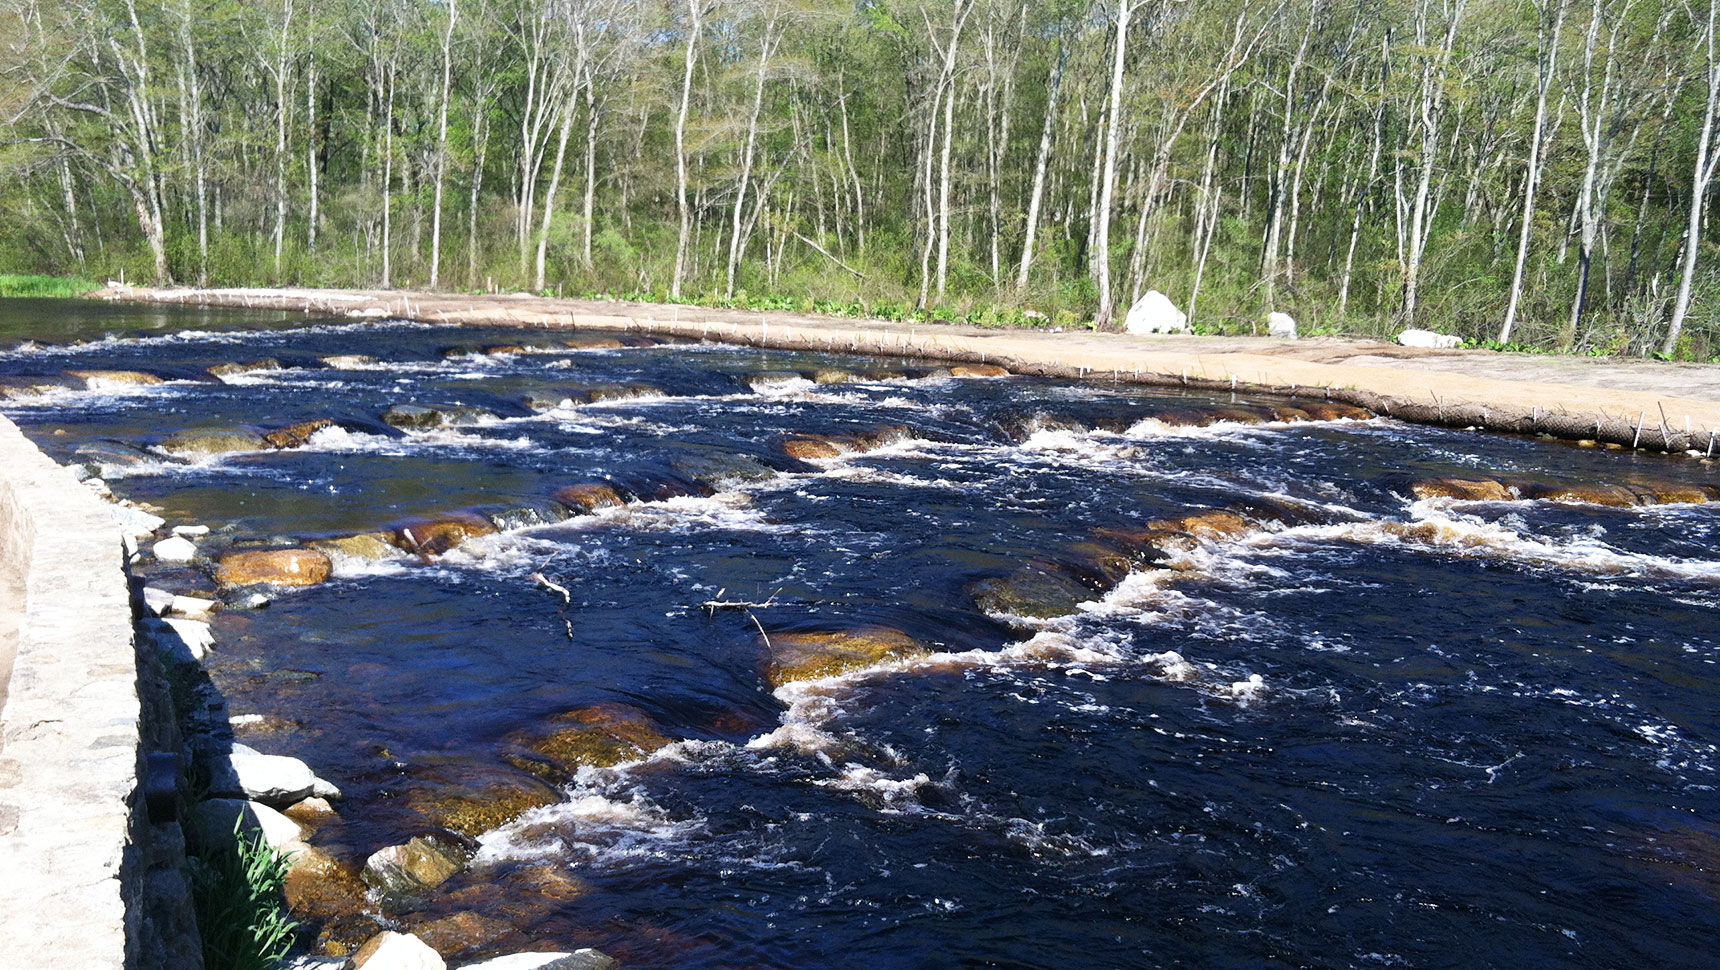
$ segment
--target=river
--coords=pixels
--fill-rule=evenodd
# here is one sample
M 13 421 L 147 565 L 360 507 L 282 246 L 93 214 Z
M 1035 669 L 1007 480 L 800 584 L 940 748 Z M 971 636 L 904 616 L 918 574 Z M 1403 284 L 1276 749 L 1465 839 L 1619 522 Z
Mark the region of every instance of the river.
M 369 901 L 359 920 L 408 928 L 467 913 L 486 929 L 464 954 L 595 945 L 634 968 L 1707 967 L 1720 934 L 1720 505 L 1417 498 L 1415 482 L 1446 478 L 1720 489 L 1720 465 L 1544 441 L 1290 412 L 1295 402 L 1033 378 L 952 376 L 936 363 L 767 350 L 548 332 L 9 300 L 0 304 L 4 409 L 42 448 L 177 524 L 209 525 L 203 551 L 308 543 L 446 517 L 502 527 L 425 554 L 334 555 L 330 581 L 217 613 L 207 671 L 247 745 L 304 759 L 346 791 L 339 817 L 312 840 L 351 860 L 448 824 L 445 801 L 548 789 L 523 816 L 465 828 L 471 865 L 432 892 Z M 246 429 L 253 434 L 312 420 L 328 421 L 295 447 L 169 454 L 175 434 Z M 184 593 L 216 591 L 204 570 L 144 559 L 147 582 Z M 596 726 L 620 760 L 545 742 L 566 726 Z M 886 645 L 885 655 L 823 666 L 835 632 Z M 572 516 L 558 489 L 602 484 L 620 501 Z M 1153 524 L 1200 536 L 1141 551 L 1123 540 Z M 383 420 L 398 405 L 433 406 L 434 427 Z M 1217 509 L 1249 523 L 1204 534 L 1193 516 Z M 65 377 L 68 371 L 142 371 L 161 382 Z M 270 359 L 217 380 L 208 367 Z

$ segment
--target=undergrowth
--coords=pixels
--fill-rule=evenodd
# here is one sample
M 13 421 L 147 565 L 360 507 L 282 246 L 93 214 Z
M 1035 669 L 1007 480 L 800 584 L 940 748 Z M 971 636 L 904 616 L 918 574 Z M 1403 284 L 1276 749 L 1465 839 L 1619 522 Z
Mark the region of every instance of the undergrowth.
M 78 277 L 63 277 L 43 275 L 28 275 L 0 274 L 0 297 L 75 297 L 84 295 L 98 289 L 99 285 L 91 280 Z

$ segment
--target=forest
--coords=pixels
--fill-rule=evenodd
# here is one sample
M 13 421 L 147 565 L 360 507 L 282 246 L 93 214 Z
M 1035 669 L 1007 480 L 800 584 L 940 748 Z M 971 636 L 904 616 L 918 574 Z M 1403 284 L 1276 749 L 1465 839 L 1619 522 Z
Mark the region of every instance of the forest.
M 1720 64 L 1714 3 L 1660 0 L 256 0 L 0 0 L 0 271 L 181 283 L 519 290 L 993 324 L 1115 328 L 1138 295 L 1162 290 L 1205 332 L 1262 332 L 1267 311 L 1293 313 L 1306 333 L 1380 334 L 1421 325 L 1492 347 L 1720 360 L 1720 253 L 1708 218 L 1719 154 Z

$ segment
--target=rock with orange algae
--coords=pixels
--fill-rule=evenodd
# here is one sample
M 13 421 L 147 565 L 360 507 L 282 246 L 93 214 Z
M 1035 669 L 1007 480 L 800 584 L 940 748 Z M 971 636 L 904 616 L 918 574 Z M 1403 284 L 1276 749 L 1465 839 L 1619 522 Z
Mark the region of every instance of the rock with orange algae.
M 766 681 L 774 688 L 788 683 L 822 678 L 892 660 L 910 659 L 930 653 L 928 648 L 913 637 L 897 629 L 881 626 L 863 626 L 839 630 L 821 631 L 775 632 L 765 636 L 770 657 L 766 671 Z
M 1463 501 L 1514 501 L 1518 496 L 1511 486 L 1501 481 L 1486 479 L 1437 478 L 1417 481 L 1411 485 L 1411 491 L 1420 499 L 1448 498 Z
M 492 524 L 481 516 L 460 514 L 412 522 L 395 529 L 394 544 L 401 549 L 422 555 L 440 555 L 456 547 L 468 539 L 496 532 Z
M 644 758 L 671 742 L 643 712 L 629 705 L 607 702 L 574 709 L 553 717 L 540 729 L 517 732 L 509 739 L 515 751 L 507 757 L 510 763 L 544 778 L 559 782 L 571 779 L 582 766 L 607 767 Z
M 301 587 L 319 584 L 327 579 L 331 568 L 330 559 L 321 552 L 309 549 L 292 548 L 288 549 L 244 551 L 229 553 L 221 558 L 215 570 L 215 579 L 223 588 L 262 584 Z

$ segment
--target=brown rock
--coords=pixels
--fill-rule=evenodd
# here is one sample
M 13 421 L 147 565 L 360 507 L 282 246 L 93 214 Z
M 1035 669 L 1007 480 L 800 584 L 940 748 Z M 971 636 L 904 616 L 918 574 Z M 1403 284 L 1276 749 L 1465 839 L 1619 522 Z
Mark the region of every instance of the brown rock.
M 522 354 L 527 352 L 527 348 L 523 345 L 511 344 L 486 346 L 482 348 L 482 353 L 488 355 L 517 354 Z
M 419 836 L 402 845 L 389 846 L 374 853 L 367 859 L 361 875 L 366 884 L 388 894 L 410 893 L 435 888 L 465 869 L 470 854 L 449 839 L 435 836 Z
M 316 950 L 329 956 L 338 957 L 348 957 L 357 952 L 366 941 L 371 939 L 377 934 L 379 927 L 375 920 L 364 914 L 352 914 L 324 920 L 317 933 Z
M 1103 586 L 1112 586 L 1122 581 L 1129 573 L 1149 564 L 1154 557 L 1145 556 L 1120 545 L 1112 545 L 1097 541 L 1087 541 L 1073 544 L 1063 549 L 1058 558 L 1071 566 L 1078 572 Z
M 1411 485 L 1412 492 L 1420 499 L 1447 498 L 1468 501 L 1511 501 L 1517 497 L 1512 488 L 1503 482 L 1489 479 L 1473 480 L 1444 478 L 1418 481 Z
M 591 482 L 564 487 L 553 494 L 553 499 L 578 514 L 590 514 L 604 508 L 624 506 L 625 501 L 613 486 Z
M 481 516 L 461 514 L 442 518 L 411 522 L 397 529 L 394 536 L 394 544 L 404 550 L 425 556 L 442 555 L 468 539 L 495 532 L 494 526 Z
M 278 370 L 281 366 L 278 360 L 271 358 L 263 358 L 252 361 L 228 363 L 216 365 L 207 368 L 207 373 L 218 378 L 222 378 L 267 370 Z
M 399 550 L 393 543 L 394 533 L 374 532 L 309 541 L 308 546 L 331 556 L 339 556 L 365 561 L 383 560 L 398 555 Z
M 1701 504 L 1713 501 L 1720 501 L 1720 487 L 1662 482 L 1644 484 L 1640 490 L 1653 500 L 1653 504 Z
M 171 435 L 161 442 L 160 447 L 171 454 L 192 457 L 202 457 L 241 451 L 260 450 L 266 446 L 262 436 L 247 431 L 236 430 L 232 431 L 188 431 Z
M 1273 420 L 1281 422 L 1295 422 L 1311 420 L 1312 418 L 1309 412 L 1299 407 L 1288 405 L 1273 405 L 1270 409 L 1273 415 Z
M 1376 416 L 1372 412 L 1364 408 L 1336 402 L 1306 402 L 1299 405 L 1313 420 L 1337 420 L 1341 419 L 1368 420 Z
M 576 349 L 593 350 L 621 349 L 624 345 L 619 339 L 595 334 L 577 334 L 568 337 L 563 340 L 565 346 Z
M 276 449 L 290 449 L 304 446 L 317 431 L 334 426 L 334 422 L 327 419 L 313 419 L 300 422 L 265 433 L 262 437 L 265 443 Z
M 1199 539 L 1186 532 L 1154 528 L 1140 529 L 1102 529 L 1096 531 L 1095 537 L 1102 542 L 1115 544 L 1133 552 L 1149 562 L 1157 563 L 1174 557 L 1175 553 L 1191 551 L 1199 546 Z
M 636 383 L 621 385 L 599 385 L 586 388 L 584 394 L 586 400 L 592 403 L 607 401 L 629 400 L 637 398 L 662 396 L 666 393 L 662 389 L 652 385 Z
M 809 371 L 809 376 L 813 383 L 825 385 L 845 383 L 854 380 L 854 375 L 851 371 L 833 368 L 820 368 Z
M 301 827 L 314 832 L 317 828 L 338 817 L 331 804 L 324 798 L 313 796 L 301 800 L 282 810 L 286 816 L 300 823 Z
M 515 933 L 513 927 L 503 921 L 468 911 L 458 913 L 418 925 L 414 929 L 415 935 L 446 959 L 469 955 L 504 940 Z
M 1602 484 L 1548 485 L 1529 483 L 1520 487 L 1524 497 L 1537 500 L 1570 503 L 1586 503 L 1614 507 L 1629 507 L 1639 504 L 1637 492 L 1625 486 Z
M 88 388 L 95 389 L 105 385 L 146 386 L 165 383 L 165 379 L 149 373 L 131 370 L 75 370 L 67 372 L 69 376 L 75 377 L 83 380 Z
M 230 553 L 222 557 L 216 569 L 215 578 L 220 586 L 242 586 L 263 583 L 286 586 L 309 586 L 324 582 L 328 577 L 331 566 L 328 556 L 312 549 L 281 549 L 277 550 L 247 551 Z
M 803 461 L 839 457 L 844 451 L 834 441 L 825 437 L 804 435 L 788 438 L 782 444 L 783 451 L 790 457 Z
M 1192 513 L 1173 519 L 1157 520 L 1148 523 L 1148 528 L 1186 533 L 1201 539 L 1222 539 L 1238 537 L 1250 530 L 1250 522 L 1238 513 L 1221 510 L 1213 510 L 1204 512 Z
M 517 750 L 508 757 L 509 763 L 556 782 L 568 781 L 582 766 L 605 767 L 641 759 L 672 742 L 644 713 L 628 705 L 610 702 L 580 708 L 554 716 L 542 732 L 518 733 L 511 740 Z
M 765 679 L 775 688 L 791 682 L 816 679 L 883 662 L 922 656 L 929 652 L 925 646 L 904 632 L 883 626 L 867 626 L 835 631 L 781 632 L 770 634 L 766 639 L 770 657 Z
M 954 377 L 1006 377 L 1011 374 L 1006 368 L 992 364 L 959 364 L 949 367 L 950 375 Z

